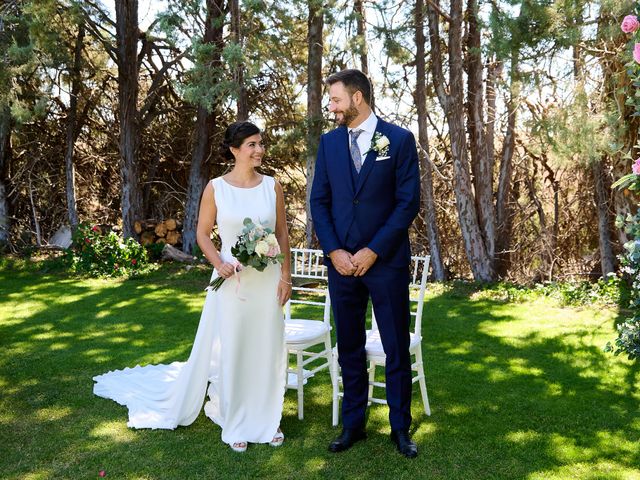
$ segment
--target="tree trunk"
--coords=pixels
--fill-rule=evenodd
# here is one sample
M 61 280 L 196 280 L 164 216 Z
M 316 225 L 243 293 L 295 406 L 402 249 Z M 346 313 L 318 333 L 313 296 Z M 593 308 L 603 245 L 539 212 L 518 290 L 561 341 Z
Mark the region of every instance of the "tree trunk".
M 483 93 L 483 66 L 481 54 L 481 33 L 477 17 L 478 6 L 476 0 L 468 0 L 466 14 L 468 25 L 468 30 L 466 38 L 466 57 L 468 96 L 467 108 L 470 145 L 471 168 L 473 175 L 473 183 L 479 224 L 481 229 L 487 255 L 490 259 L 494 259 L 496 233 L 495 228 L 495 218 L 493 198 L 493 174 L 494 160 L 493 151 L 489 151 L 487 147 L 483 110 L 484 106 Z
M 30 203 L 32 216 L 33 220 L 33 224 L 36 240 L 36 246 L 41 248 L 42 244 L 42 236 L 41 231 L 40 224 L 33 194 L 33 188 L 32 184 L 31 179 L 32 170 L 30 170 L 28 176 L 28 186 Z
M 139 33 L 138 26 L 138 0 L 115 0 L 116 18 L 116 36 L 118 67 L 119 124 L 120 128 L 119 145 L 120 154 L 121 186 L 121 201 L 123 234 L 125 238 L 135 237 L 134 222 L 140 218 L 141 206 L 141 191 L 139 179 L 139 167 L 137 158 L 139 127 L 137 102 L 139 73 L 137 50 Z
M 631 154 L 631 158 L 637 158 L 640 128 L 640 117 L 634 115 L 634 107 L 627 104 L 627 93 L 636 90 L 632 85 L 632 81 L 626 73 L 625 57 L 621 55 L 599 55 L 599 64 L 602 71 L 604 91 L 602 93 L 603 98 L 610 99 L 612 108 L 618 112 L 619 117 L 618 124 L 624 127 L 617 136 L 618 153 L 610 157 L 610 163 L 612 170 L 612 178 L 617 178 L 630 173 L 631 164 L 626 154 Z M 601 43 L 602 49 L 608 52 L 621 51 L 629 40 L 628 35 L 619 29 L 616 12 L 616 3 L 601 3 L 598 19 L 598 38 Z M 634 214 L 637 208 L 634 196 L 626 195 L 624 190 L 616 189 L 611 192 L 615 214 L 624 218 L 629 214 Z M 623 229 L 616 229 L 615 233 L 619 243 L 623 244 L 628 241 L 629 237 Z
M 308 131 L 307 135 L 306 190 L 306 211 L 307 221 L 305 231 L 307 248 L 315 245 L 313 233 L 313 220 L 311 214 L 309 201 L 315 170 L 315 163 L 319 139 L 322 132 L 322 64 L 324 13 L 321 0 L 310 0 L 309 5 L 308 34 L 308 58 L 307 113 Z
M 10 109 L 8 105 L 0 108 L 0 249 L 9 244 L 10 216 L 8 196 L 8 177 L 9 167 L 11 160 L 11 139 L 12 119 Z
M 556 263 L 556 252 L 558 247 L 559 229 L 559 210 L 560 208 L 559 204 L 560 186 L 558 181 L 554 180 L 552 184 L 554 199 L 554 220 L 549 248 L 549 271 L 548 280 L 553 282 L 554 274 L 554 270 Z
M 184 217 L 183 236 L 182 251 L 187 254 L 193 254 L 193 250 L 196 244 L 196 233 L 200 199 L 207 180 L 204 167 L 211 154 L 211 134 L 214 128 L 215 120 L 214 114 L 208 112 L 206 108 L 199 106 L 198 109 L 196 125 L 196 137 L 190 169 Z
M 242 62 L 240 62 L 235 66 L 233 74 L 235 83 L 237 87 L 237 121 L 247 121 L 249 113 L 246 88 L 244 82 L 244 66 Z M 241 23 L 241 13 L 239 4 L 239 0 L 230 0 L 231 20 L 231 37 L 238 46 L 242 46 Z
M 601 261 L 601 268 L 603 277 L 610 273 L 615 272 L 616 259 L 613 251 L 612 244 L 609 208 L 609 193 L 610 189 L 603 166 L 604 160 L 592 163 L 592 169 L 594 180 L 595 190 L 594 194 L 598 219 L 599 242 Z
M 510 204 L 514 200 L 511 192 L 513 172 L 513 158 L 515 150 L 515 131 L 517 115 L 517 99 L 519 95 L 519 81 L 516 70 L 519 59 L 517 52 L 512 55 L 510 97 L 507 107 L 508 113 L 507 126 L 502 148 L 495 210 L 496 214 L 496 272 L 501 277 L 505 277 L 510 263 L 510 252 L 512 229 L 512 220 L 513 212 Z
M 74 153 L 75 142 L 79 133 L 78 118 L 78 98 L 80 94 L 81 86 L 81 63 L 83 44 L 85 32 L 84 26 L 80 24 L 76 40 L 73 65 L 70 72 L 71 82 L 70 104 L 67 119 L 66 145 L 65 156 L 66 188 L 67 205 L 68 219 L 71 229 L 75 230 L 79 222 L 76 204 Z
M 429 27 L 432 56 L 431 62 L 434 86 L 446 116 L 449 128 L 454 171 L 454 186 L 457 210 L 467 258 L 474 277 L 477 281 L 494 281 L 495 277 L 492 258 L 488 256 L 478 218 L 470 174 L 464 120 L 464 98 L 462 52 L 462 0 L 451 0 L 449 31 L 449 94 L 444 80 L 442 58 L 440 50 L 439 19 L 438 15 L 439 4 L 437 0 L 428 2 Z
M 208 173 L 205 170 L 205 166 L 211 155 L 212 135 L 215 129 L 215 119 L 220 106 L 216 103 L 208 109 L 201 105 L 198 106 L 195 137 L 195 141 L 190 169 L 185 206 L 184 220 L 182 236 L 182 251 L 187 254 L 192 254 L 196 243 L 196 232 L 200 199 L 205 186 Z M 221 59 L 223 43 L 223 22 L 215 20 L 224 17 L 224 0 L 207 0 L 207 12 L 204 42 L 214 46 L 209 61 L 210 69 L 218 76 L 221 68 Z
M 153 182 L 155 181 L 161 158 L 160 153 L 156 150 L 149 165 L 145 176 L 144 185 L 142 192 L 143 218 L 148 218 L 153 216 L 152 211 L 151 197 Z
M 425 221 L 429 246 L 433 276 L 434 281 L 446 281 L 446 274 L 442 260 L 436 214 L 432 178 L 433 174 L 429 152 L 428 124 L 427 119 L 425 43 L 424 26 L 424 5 L 423 0 L 416 0 L 415 7 L 416 70 L 416 82 L 415 101 L 417 106 L 418 120 L 418 141 L 420 153 L 421 179 L 421 194 L 425 212 Z
M 559 219 L 560 201 L 559 197 L 560 193 L 560 184 L 557 178 L 557 173 L 552 169 L 547 155 L 544 151 L 538 158 L 546 174 L 546 179 L 552 187 L 553 195 L 553 223 L 550 229 L 547 229 L 544 235 L 546 242 L 546 251 L 548 272 L 547 275 L 549 281 L 552 281 L 554 276 L 553 273 L 556 262 L 556 252 L 558 244 L 559 232 Z
M 364 0 L 354 0 L 354 12 L 356 19 L 357 49 L 360 59 L 360 69 L 365 75 L 369 76 L 368 61 L 368 45 L 366 37 L 366 17 L 364 5 Z M 371 108 L 374 109 L 374 97 L 373 86 L 372 84 L 371 97 Z
M 496 113 L 496 92 L 498 79 L 501 77 L 502 71 L 502 62 L 495 60 L 490 62 L 488 69 L 486 90 L 487 106 L 486 142 L 488 155 L 495 156 L 495 135 Z
M 610 186 L 605 172 L 603 166 L 608 158 L 604 155 L 601 160 L 592 162 L 591 167 L 594 180 L 594 198 L 596 206 L 596 212 L 598 220 L 599 244 L 601 269 L 603 277 L 615 271 L 616 261 L 615 255 L 613 251 L 609 209 L 609 202 Z M 582 39 L 580 35 L 574 42 L 573 49 L 574 77 L 581 85 L 584 82 L 584 61 L 582 57 Z M 582 14 L 578 10 L 575 17 L 574 26 L 578 26 L 583 24 Z

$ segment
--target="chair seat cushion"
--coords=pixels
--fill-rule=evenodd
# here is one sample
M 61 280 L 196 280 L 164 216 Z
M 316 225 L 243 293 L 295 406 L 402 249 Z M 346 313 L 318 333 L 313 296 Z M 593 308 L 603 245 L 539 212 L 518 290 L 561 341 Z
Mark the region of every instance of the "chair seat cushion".
M 324 336 L 329 330 L 329 326 L 322 321 L 297 319 L 285 321 L 285 343 L 305 343 Z
M 381 338 L 379 330 L 367 330 L 366 335 L 366 350 L 368 355 L 384 357 L 385 355 Z M 410 350 L 412 350 L 421 343 L 421 337 L 414 333 L 410 333 Z

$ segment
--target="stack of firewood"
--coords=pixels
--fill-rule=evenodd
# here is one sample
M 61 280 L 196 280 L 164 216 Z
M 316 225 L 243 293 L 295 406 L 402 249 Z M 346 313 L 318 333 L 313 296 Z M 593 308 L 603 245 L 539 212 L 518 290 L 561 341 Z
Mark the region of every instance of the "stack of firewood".
M 181 243 L 181 224 L 174 219 L 168 219 L 163 221 L 145 220 L 136 221 L 134 225 L 135 232 L 140 236 L 140 242 L 143 246 L 154 243 L 163 243 L 171 245 L 176 245 Z

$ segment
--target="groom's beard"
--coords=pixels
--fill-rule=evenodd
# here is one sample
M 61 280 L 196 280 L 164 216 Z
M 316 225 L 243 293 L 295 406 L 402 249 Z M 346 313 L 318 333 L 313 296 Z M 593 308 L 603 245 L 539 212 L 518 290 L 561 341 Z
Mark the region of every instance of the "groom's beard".
M 351 123 L 357 117 L 359 113 L 356 107 L 351 102 L 350 105 L 345 111 L 341 112 L 336 112 L 335 121 L 338 125 L 347 125 Z M 342 113 L 342 117 L 340 119 L 337 115 L 337 113 Z

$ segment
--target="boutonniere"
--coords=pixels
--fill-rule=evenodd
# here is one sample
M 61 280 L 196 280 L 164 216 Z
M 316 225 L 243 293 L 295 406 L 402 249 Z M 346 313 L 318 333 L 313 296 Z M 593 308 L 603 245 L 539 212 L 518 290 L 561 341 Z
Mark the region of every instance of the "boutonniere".
M 370 151 L 374 151 L 380 156 L 384 156 L 388 155 L 390 144 L 390 142 L 388 138 L 380 132 L 376 131 L 372 139 L 370 147 L 367 153 Z

